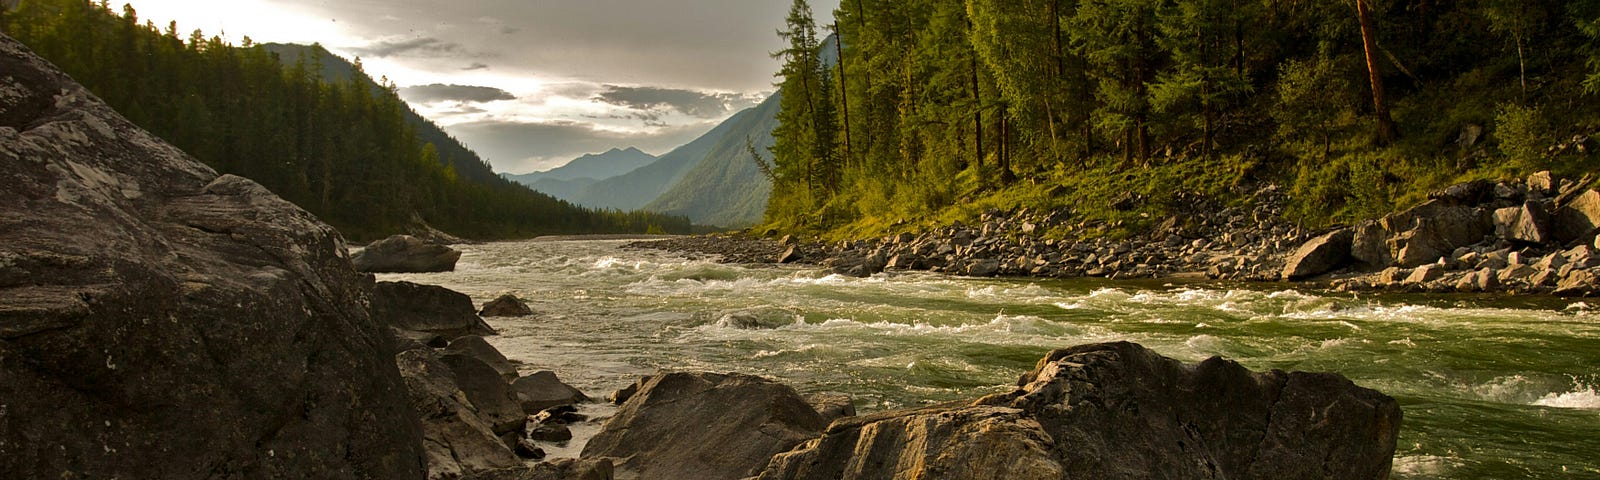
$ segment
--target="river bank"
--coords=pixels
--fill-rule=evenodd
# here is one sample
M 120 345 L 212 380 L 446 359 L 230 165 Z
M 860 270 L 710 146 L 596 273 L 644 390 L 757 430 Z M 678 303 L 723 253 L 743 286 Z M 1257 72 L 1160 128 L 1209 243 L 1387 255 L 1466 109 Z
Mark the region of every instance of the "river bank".
M 733 263 L 799 263 L 823 266 L 840 275 L 865 276 L 885 271 L 925 271 L 975 277 L 1096 278 L 1123 279 L 1139 278 L 1289 282 L 1343 291 L 1470 292 L 1532 293 L 1582 297 L 1600 294 L 1600 241 L 1595 234 L 1600 222 L 1600 194 L 1589 188 L 1592 179 L 1555 179 L 1545 171 L 1522 180 L 1497 183 L 1479 182 L 1458 185 L 1433 193 L 1427 203 L 1377 219 L 1310 232 L 1282 219 L 1282 193 L 1270 186 L 1256 191 L 1250 209 L 1228 208 L 1181 219 L 1171 217 L 1144 235 L 1124 240 L 1094 239 L 1061 240 L 1045 238 L 1045 233 L 1071 222 L 1063 212 L 988 212 L 974 225 L 957 224 L 925 232 L 834 243 L 809 242 L 787 237 L 778 240 L 735 234 L 675 238 L 629 246 L 716 256 Z

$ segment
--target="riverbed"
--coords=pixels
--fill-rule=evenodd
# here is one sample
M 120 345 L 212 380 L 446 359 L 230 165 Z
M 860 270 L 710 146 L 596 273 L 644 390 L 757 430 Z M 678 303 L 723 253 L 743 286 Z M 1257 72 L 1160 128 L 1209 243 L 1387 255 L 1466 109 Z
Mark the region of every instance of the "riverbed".
M 1584 302 L 1541 297 L 1378 295 L 1301 290 L 1292 285 L 963 278 L 924 273 L 891 273 L 852 279 L 809 267 L 728 265 L 668 252 L 622 248 L 626 240 L 569 239 L 465 245 L 455 273 L 380 276 L 380 280 L 402 280 L 441 285 L 467 294 L 480 304 L 508 292 L 523 298 L 536 314 L 530 317 L 487 319 L 501 334 L 489 341 L 528 371 L 546 368 L 597 399 L 659 369 L 728 371 L 762 375 L 791 385 L 801 392 L 849 394 L 860 411 L 875 411 L 972 398 L 1006 389 L 1050 349 L 1092 342 L 1132 340 L 1165 355 L 1191 362 L 1219 355 L 1254 369 L 1333 371 L 1399 399 L 1405 417 L 1395 461 L 1394 479 L 1595 478 L 1600 473 L 1600 310 Z M 553 454 L 575 454 L 580 445 Z

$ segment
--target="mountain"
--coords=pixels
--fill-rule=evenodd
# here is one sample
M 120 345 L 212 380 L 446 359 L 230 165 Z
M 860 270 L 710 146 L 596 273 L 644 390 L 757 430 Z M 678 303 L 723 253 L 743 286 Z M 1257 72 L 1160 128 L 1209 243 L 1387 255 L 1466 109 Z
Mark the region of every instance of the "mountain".
M 586 154 L 559 167 L 550 170 L 518 175 L 506 175 L 506 178 L 531 186 L 540 179 L 562 180 L 573 180 L 585 178 L 601 180 L 621 175 L 656 161 L 656 157 L 632 147 L 625 149 L 614 149 L 598 154 Z
M 675 184 L 710 153 L 733 127 L 734 120 L 750 114 L 746 109 L 700 137 L 661 156 L 654 162 L 624 174 L 599 181 L 589 186 L 570 200 L 585 207 L 626 210 L 639 209 L 654 200 Z
M 776 93 L 757 106 L 735 115 L 719 127 L 720 134 L 711 150 L 660 196 L 644 206 L 645 210 L 689 217 L 695 224 L 728 227 L 744 227 L 758 223 L 762 219 L 772 183 L 760 172 L 750 155 L 748 146 L 765 155 L 773 143 L 772 131 L 777 125 L 780 98 Z

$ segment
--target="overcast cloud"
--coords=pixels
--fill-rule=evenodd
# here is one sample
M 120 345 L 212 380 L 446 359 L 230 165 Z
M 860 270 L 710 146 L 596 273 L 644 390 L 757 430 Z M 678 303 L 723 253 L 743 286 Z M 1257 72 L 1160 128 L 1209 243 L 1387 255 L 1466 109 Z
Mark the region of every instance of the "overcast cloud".
M 319 42 L 341 56 L 362 57 L 367 72 L 400 84 L 405 99 L 483 155 L 501 171 L 517 173 L 546 168 L 583 154 L 632 145 L 658 155 L 687 142 L 741 109 L 754 105 L 772 91 L 777 62 L 768 56 L 781 45 L 774 32 L 782 26 L 790 1 L 779 0 L 378 0 L 125 0 L 139 9 L 142 18 L 179 21 L 181 29 L 200 28 L 209 33 L 223 31 L 235 41 L 247 35 L 259 42 Z M 839 0 L 813 2 L 820 25 L 828 23 Z

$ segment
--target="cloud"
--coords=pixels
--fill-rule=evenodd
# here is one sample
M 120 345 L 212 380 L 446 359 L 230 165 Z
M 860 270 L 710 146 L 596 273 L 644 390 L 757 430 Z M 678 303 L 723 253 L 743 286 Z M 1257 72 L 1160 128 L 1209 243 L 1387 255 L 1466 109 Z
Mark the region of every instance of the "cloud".
M 594 100 L 631 109 L 649 111 L 672 110 L 690 116 L 705 119 L 718 118 L 728 113 L 755 104 L 746 95 L 729 93 L 708 93 L 690 90 L 653 87 L 634 87 L 614 85 L 604 85 L 605 89 L 594 96 Z
M 465 71 L 469 71 L 484 70 L 490 69 L 490 66 L 486 64 L 480 62 L 477 62 L 461 69 L 461 70 Z
M 492 163 L 497 171 L 517 173 L 545 170 L 559 166 L 581 155 L 632 145 L 648 152 L 662 153 L 687 143 L 702 134 L 711 126 L 709 122 L 635 132 L 600 129 L 593 124 L 573 121 L 530 122 L 482 121 L 455 125 L 447 128 L 450 133 L 469 145 Z
M 427 57 L 434 57 L 459 54 L 463 48 L 458 44 L 431 37 L 421 37 L 405 40 L 380 40 L 361 47 L 356 47 L 351 49 L 356 55 L 380 58 L 400 56 Z
M 516 100 L 516 96 L 504 90 L 498 88 L 478 86 L 438 84 L 404 87 L 398 92 L 406 101 L 421 103 L 430 103 L 450 101 L 478 103 L 506 100 Z

